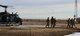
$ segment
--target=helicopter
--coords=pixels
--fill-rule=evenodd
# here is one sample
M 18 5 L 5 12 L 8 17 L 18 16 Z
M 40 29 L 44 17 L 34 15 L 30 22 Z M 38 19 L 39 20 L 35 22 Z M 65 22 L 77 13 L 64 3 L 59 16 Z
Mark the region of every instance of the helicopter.
M 13 11 L 11 14 L 8 12 L 7 11 L 8 6 L 2 5 L 0 5 L 0 7 L 3 7 L 4 8 L 4 12 L 0 12 L 0 24 L 5 25 L 9 25 L 7 26 L 14 25 L 17 23 L 20 23 L 17 25 L 22 25 L 22 20 L 18 15 L 17 13 L 13 14 Z

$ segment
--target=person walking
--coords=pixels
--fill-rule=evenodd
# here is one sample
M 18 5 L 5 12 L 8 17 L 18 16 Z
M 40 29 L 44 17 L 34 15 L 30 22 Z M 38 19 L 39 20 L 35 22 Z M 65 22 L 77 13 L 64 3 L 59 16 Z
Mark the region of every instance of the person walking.
M 52 15 L 51 20 L 51 27 L 53 27 L 53 20 L 54 20 Z
M 48 27 L 49 29 L 49 24 L 50 20 L 49 22 L 49 16 L 46 21 L 47 22 L 46 27 Z
M 55 27 L 56 23 L 56 19 L 54 17 L 53 19 L 53 29 Z
M 71 27 L 72 29 L 74 25 L 75 27 L 75 21 L 72 17 L 71 22 Z
M 70 28 L 70 23 L 71 25 L 70 17 L 67 21 L 67 28 Z

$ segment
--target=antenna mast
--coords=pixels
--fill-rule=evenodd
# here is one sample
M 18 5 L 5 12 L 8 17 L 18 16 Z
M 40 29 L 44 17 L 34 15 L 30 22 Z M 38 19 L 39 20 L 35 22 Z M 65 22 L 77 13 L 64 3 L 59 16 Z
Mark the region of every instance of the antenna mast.
M 77 11 L 78 13 L 77 4 L 77 0 L 75 0 L 75 11 L 74 18 L 77 19 L 78 17 Z

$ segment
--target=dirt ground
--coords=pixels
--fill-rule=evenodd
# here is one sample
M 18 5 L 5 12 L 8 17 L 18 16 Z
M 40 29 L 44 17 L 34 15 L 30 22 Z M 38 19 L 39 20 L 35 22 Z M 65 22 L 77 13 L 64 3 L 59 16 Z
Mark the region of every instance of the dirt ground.
M 58 27 L 54 28 L 32 28 L 26 29 L 14 28 L 1 29 L 0 30 L 0 36 L 62 36 L 76 32 L 80 32 L 80 26 L 79 28 L 80 24 L 77 24 L 76 27 L 78 28 L 66 28 L 67 24 L 65 23 L 66 24 L 59 23 L 55 25 L 58 26 L 63 26 L 61 27 L 60 27 L 56 28 Z M 22 23 L 24 24 L 22 25 L 46 25 L 46 22 L 42 22 L 36 21 L 38 22 L 32 21 L 33 22 L 28 21 L 27 23 L 26 21 Z
M 47 21 L 23 21 L 23 23 L 22 21 L 23 25 L 45 25 L 45 27 L 47 23 L 45 22 Z M 67 27 L 67 22 L 56 22 L 56 26 L 58 26 Z M 75 25 L 77 28 L 80 28 L 80 24 L 79 23 Z M 49 27 L 51 25 L 50 23 Z
M 32 28 L 24 30 L 22 29 L 9 29 L 3 30 L 5 29 L 0 29 L 0 36 L 62 36 L 73 33 L 74 32 L 79 32 L 80 30 L 78 29 L 71 29 L 59 28 Z
M 23 23 L 22 21 L 23 25 L 46 25 L 46 21 L 23 21 Z M 56 24 L 68 24 L 65 22 L 56 22 Z
M 23 25 L 45 25 L 46 23 L 46 21 L 23 21 L 23 23 L 22 21 Z

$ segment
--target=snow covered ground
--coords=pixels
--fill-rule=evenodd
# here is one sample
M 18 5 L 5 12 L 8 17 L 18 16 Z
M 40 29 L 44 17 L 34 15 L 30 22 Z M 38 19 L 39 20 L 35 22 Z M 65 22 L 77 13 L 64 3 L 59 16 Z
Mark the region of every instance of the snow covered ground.
M 80 36 L 80 32 L 75 32 L 75 33 L 67 35 L 63 35 L 66 36 Z

